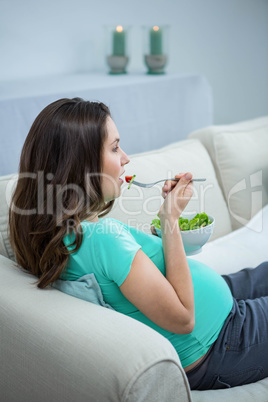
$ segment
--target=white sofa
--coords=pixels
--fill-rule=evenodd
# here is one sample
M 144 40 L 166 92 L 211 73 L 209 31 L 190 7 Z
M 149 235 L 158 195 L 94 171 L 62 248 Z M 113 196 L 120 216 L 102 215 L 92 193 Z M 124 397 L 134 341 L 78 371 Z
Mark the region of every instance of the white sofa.
M 7 234 L 8 204 L 13 185 L 17 176 L 0 177 L 0 400 L 7 402 L 27 402 L 31 400 L 38 402 L 81 402 L 90 401 L 97 402 L 114 401 L 137 402 L 205 401 L 268 402 L 268 379 L 244 386 L 230 389 L 203 391 L 190 391 L 189 386 L 178 356 L 170 343 L 155 331 L 136 321 L 112 310 L 67 295 L 53 288 L 41 290 L 34 285 L 35 278 L 16 267 Z M 126 174 L 136 174 L 139 181 L 149 182 L 185 171 L 191 171 L 195 177 L 206 177 L 206 183 L 196 183 L 194 195 L 185 212 L 204 211 L 215 217 L 215 230 L 210 242 L 204 246 L 202 252 L 192 257 L 208 264 L 222 275 L 249 266 L 254 267 L 268 258 L 268 117 L 258 119 L 229 126 L 209 127 L 191 134 L 187 140 L 178 142 L 161 149 L 131 156 L 131 163 L 126 166 Z M 143 189 L 132 186 L 128 191 L 125 183 L 122 188 L 122 197 L 117 200 L 110 216 L 149 232 L 151 222 L 163 201 L 161 197 L 161 184 L 150 189 Z M 121 133 L 122 148 L 125 140 Z

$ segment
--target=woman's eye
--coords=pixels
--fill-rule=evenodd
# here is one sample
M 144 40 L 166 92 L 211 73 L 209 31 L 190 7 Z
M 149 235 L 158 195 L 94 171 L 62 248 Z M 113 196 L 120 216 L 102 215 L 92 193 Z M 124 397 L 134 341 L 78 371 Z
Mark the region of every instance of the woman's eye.
M 113 149 L 114 152 L 118 152 L 117 151 L 119 147 L 117 147 Z

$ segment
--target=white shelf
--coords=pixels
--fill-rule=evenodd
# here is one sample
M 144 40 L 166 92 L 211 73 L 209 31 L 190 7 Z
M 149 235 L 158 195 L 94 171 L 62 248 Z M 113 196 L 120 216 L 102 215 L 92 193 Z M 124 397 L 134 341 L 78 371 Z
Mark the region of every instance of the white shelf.
M 0 175 L 17 172 L 21 149 L 33 120 L 44 107 L 57 99 L 65 97 L 80 97 L 87 100 L 104 102 L 108 105 L 120 134 L 122 148 L 129 154 L 143 152 L 161 147 L 186 138 L 189 133 L 195 130 L 213 124 L 212 96 L 211 89 L 206 79 L 202 75 L 179 74 L 149 75 L 143 73 L 119 75 L 92 73 L 43 77 L 20 81 L 0 82 L 0 133 L 1 137 L 0 158 Z

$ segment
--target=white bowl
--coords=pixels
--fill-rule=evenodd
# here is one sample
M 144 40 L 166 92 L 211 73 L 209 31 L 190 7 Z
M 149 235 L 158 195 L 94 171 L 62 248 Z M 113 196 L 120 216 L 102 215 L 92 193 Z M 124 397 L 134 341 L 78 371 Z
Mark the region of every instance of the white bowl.
M 182 231 L 181 232 L 182 239 L 186 255 L 188 256 L 197 254 L 201 252 L 204 245 L 205 245 L 212 235 L 215 223 L 215 219 L 212 216 L 208 215 L 209 220 L 212 222 L 210 225 L 197 229 L 192 230 Z M 181 216 L 188 219 L 193 219 L 196 214 Z M 161 230 L 156 228 L 157 236 L 162 237 Z

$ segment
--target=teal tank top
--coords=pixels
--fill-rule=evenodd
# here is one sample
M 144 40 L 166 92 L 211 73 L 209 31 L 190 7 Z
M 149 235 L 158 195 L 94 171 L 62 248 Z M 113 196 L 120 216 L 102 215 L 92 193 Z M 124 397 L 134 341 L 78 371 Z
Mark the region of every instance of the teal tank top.
M 187 257 L 193 281 L 195 308 L 195 326 L 192 333 L 184 335 L 174 334 L 160 327 L 151 321 L 123 296 L 119 288 L 126 278 L 130 270 L 132 262 L 138 250 L 141 249 L 165 276 L 165 263 L 161 238 L 151 235 L 111 218 L 102 218 L 97 222 L 84 221 L 81 223 L 83 231 L 83 239 L 82 244 L 78 251 L 70 255 L 61 279 L 68 280 L 75 280 L 87 274 L 94 273 L 103 295 L 104 301 L 109 304 L 117 311 L 127 315 L 151 327 L 168 339 L 177 351 L 183 367 L 190 365 L 205 354 L 216 340 L 233 305 L 233 298 L 228 286 L 223 278 L 216 272 L 204 264 Z M 63 242 L 70 250 L 75 247 L 70 245 L 74 239 L 74 235 L 66 235 Z

